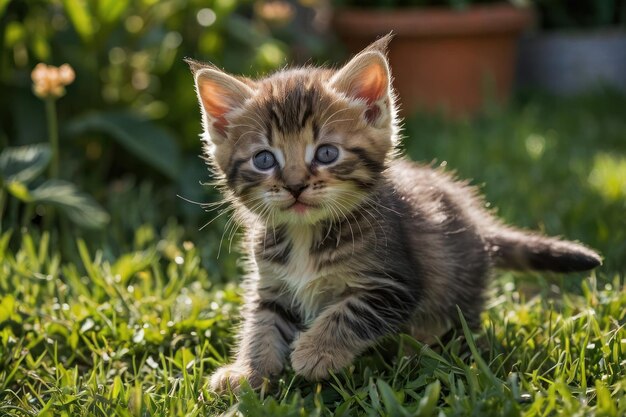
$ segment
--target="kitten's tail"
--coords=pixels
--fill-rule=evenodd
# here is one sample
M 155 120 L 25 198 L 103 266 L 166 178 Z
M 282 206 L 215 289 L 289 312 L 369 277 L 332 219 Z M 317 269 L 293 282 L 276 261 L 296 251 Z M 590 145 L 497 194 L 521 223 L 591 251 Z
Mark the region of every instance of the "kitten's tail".
M 486 239 L 491 256 L 495 266 L 500 268 L 520 270 L 546 270 L 560 272 L 586 271 L 601 265 L 602 261 L 600 256 L 594 251 L 578 243 L 558 239 L 520 230 L 502 227 L 495 230 L 491 233 L 487 234 Z

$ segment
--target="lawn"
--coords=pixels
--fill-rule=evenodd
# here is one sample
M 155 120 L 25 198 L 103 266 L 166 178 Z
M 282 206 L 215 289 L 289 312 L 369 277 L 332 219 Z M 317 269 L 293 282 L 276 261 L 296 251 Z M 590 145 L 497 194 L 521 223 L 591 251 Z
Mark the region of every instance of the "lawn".
M 405 149 L 412 159 L 443 165 L 479 186 L 502 217 L 512 223 L 585 242 L 603 253 L 605 265 L 590 274 L 561 276 L 496 272 L 480 334 L 465 333 L 466 344 L 457 339 L 444 346 L 425 347 L 405 335 L 387 339 L 352 365 L 323 383 L 308 383 L 287 371 L 276 384 L 257 393 L 246 390 L 239 396 L 217 396 L 207 390 L 208 377 L 228 356 L 238 318 L 240 299 L 235 247 L 229 252 L 229 230 L 220 245 L 226 220 L 219 217 L 209 229 L 197 230 L 216 215 L 175 197 L 182 192 L 174 187 L 160 188 L 151 183 L 118 182 L 104 204 L 112 219 L 105 238 L 91 239 L 89 234 L 59 236 L 59 231 L 42 232 L 34 223 L 19 227 L 3 219 L 0 241 L 0 415 L 35 416 L 187 416 L 219 414 L 253 416 L 626 416 L 626 97 L 607 92 L 569 99 L 529 95 L 507 109 L 489 108 L 476 120 L 451 122 L 432 116 L 414 116 L 405 124 Z M 182 203 L 199 215 L 197 222 L 183 222 L 172 215 L 170 206 Z M 203 198 L 217 200 L 217 195 L 209 189 Z M 187 187 L 202 188 L 195 182 Z

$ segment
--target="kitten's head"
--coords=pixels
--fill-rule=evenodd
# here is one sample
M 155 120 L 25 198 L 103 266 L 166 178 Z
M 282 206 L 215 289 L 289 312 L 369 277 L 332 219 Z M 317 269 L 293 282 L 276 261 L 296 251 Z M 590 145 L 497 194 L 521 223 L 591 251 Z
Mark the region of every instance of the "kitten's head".
M 366 200 L 378 183 L 395 144 L 397 133 L 393 92 L 385 52 L 389 36 L 372 44 L 337 71 L 314 68 L 291 69 L 278 72 L 266 78 L 255 80 L 231 76 L 214 67 L 190 62 L 203 115 L 205 149 L 211 162 L 223 178 L 233 197 L 251 212 L 274 223 L 313 223 L 325 219 L 338 219 Z

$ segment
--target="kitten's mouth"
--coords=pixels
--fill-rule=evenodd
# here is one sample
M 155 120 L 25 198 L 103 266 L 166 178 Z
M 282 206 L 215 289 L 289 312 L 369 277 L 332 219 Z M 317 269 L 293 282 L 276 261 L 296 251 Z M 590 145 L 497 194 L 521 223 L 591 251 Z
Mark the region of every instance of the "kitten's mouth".
M 297 213 L 302 214 L 306 212 L 311 209 L 315 208 L 315 206 L 308 204 L 301 202 L 303 201 L 296 200 L 291 205 L 287 206 L 284 210 L 289 211 L 293 211 Z

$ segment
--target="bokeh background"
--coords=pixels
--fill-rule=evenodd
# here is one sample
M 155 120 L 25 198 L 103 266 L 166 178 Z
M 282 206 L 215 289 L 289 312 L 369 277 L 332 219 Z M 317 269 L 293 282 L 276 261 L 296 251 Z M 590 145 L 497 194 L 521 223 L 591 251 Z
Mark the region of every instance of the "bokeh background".
M 569 317 L 594 304 L 603 330 L 623 322 L 624 297 L 617 299 L 626 269 L 626 1 L 540 0 L 364 0 L 235 1 L 231 0 L 0 0 L 0 407 L 31 415 L 47 410 L 87 416 L 90 403 L 140 416 L 169 409 L 168 415 L 185 415 L 198 407 L 196 400 L 210 370 L 224 361 L 232 341 L 240 292 L 236 286 L 242 270 L 236 248 L 237 228 L 218 204 L 222 200 L 200 155 L 200 114 L 185 56 L 208 62 L 234 74 L 255 77 L 292 65 L 340 65 L 365 44 L 393 30 L 396 35 L 389 52 L 404 118 L 403 151 L 412 159 L 454 171 L 481 189 L 491 205 L 507 222 L 588 243 L 605 257 L 591 285 L 581 285 L 581 278 L 500 274 L 489 321 L 495 323 L 493 353 L 509 335 L 526 347 L 553 337 L 550 297 L 565 291 L 585 297 L 563 307 Z M 580 330 L 571 337 L 583 347 L 570 357 L 596 358 L 598 380 L 618 393 L 623 371 L 605 371 L 610 354 L 626 351 L 615 330 L 598 335 L 574 320 L 564 332 Z M 54 97 L 36 96 L 31 73 L 38 63 L 72 66 L 75 78 Z M 498 368 L 497 378 L 508 381 L 507 369 L 532 369 L 541 361 L 547 379 L 554 378 L 557 349 L 524 355 L 503 351 L 499 360 L 520 362 Z M 570 406 L 586 388 L 588 374 L 574 362 L 567 381 L 573 386 Z M 544 299 L 521 305 L 514 332 L 503 323 L 523 300 L 539 293 Z M 496 395 L 492 410 L 497 416 L 519 403 Z M 489 390 L 479 389 L 458 410 L 471 410 Z M 325 389 L 315 407 L 338 400 L 338 394 Z M 419 367 L 420 387 L 430 382 Z M 527 383 L 540 391 L 544 380 Z M 551 410 L 545 403 L 535 403 L 536 410 Z M 169 381 L 171 375 L 181 378 L 173 389 Z M 120 400 L 99 403 L 100 395 Z M 224 411 L 226 402 L 209 405 Z M 592 392 L 588 407 L 596 405 Z M 314 398 L 313 388 L 302 388 Z
M 231 261 L 215 259 L 225 222 L 220 219 L 197 231 L 215 216 L 180 197 L 202 203 L 220 200 L 213 187 L 201 185 L 212 180 L 199 156 L 199 110 L 184 56 L 210 62 L 231 73 L 256 77 L 289 65 L 339 65 L 362 46 L 393 29 L 396 35 L 389 52 L 405 118 L 406 149 L 413 159 L 443 163 L 481 185 L 491 201 L 498 203 L 504 217 L 516 223 L 587 241 L 605 252 L 608 263 L 623 268 L 624 234 L 622 213 L 626 188 L 624 152 L 625 19 L 624 1 L 584 2 L 538 0 L 506 2 L 457 0 L 333 2 L 315 0 L 258 2 L 227 0 L 0 1 L 0 144 L 3 148 L 49 142 L 45 101 L 33 95 L 31 72 L 37 63 L 71 64 L 77 77 L 56 104 L 60 145 L 58 178 L 71 181 L 107 213 L 70 215 L 62 208 L 71 202 L 15 198 L 20 195 L 5 187 L 2 202 L 2 229 L 51 227 L 53 242 L 70 258 L 75 251 L 74 236 L 84 235 L 107 256 L 117 256 L 129 247 L 138 228 L 146 224 L 158 229 L 170 221 L 183 225 L 183 234 L 201 245 L 206 268 L 217 272 Z M 32 191 L 48 179 L 44 172 L 23 184 Z M 47 225 L 42 218 L 57 205 L 57 216 Z M 476 15 L 476 10 L 499 9 L 495 16 Z M 215 279 L 230 279 L 231 272 L 220 271 Z M 565 86 L 558 84 L 568 77 L 578 78 Z M 588 62 L 581 62 L 589 50 L 594 51 Z M 607 53 L 598 50 L 603 41 L 609 48 Z M 469 23 L 460 19 L 473 13 Z

